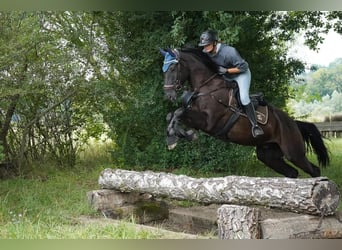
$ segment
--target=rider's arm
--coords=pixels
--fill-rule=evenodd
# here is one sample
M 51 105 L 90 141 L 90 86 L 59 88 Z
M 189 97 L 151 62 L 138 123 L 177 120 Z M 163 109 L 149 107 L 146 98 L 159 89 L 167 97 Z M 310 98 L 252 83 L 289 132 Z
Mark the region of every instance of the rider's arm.
M 239 68 L 235 67 L 233 68 L 229 68 L 227 69 L 227 73 L 232 74 L 237 74 L 241 72 L 241 70 Z

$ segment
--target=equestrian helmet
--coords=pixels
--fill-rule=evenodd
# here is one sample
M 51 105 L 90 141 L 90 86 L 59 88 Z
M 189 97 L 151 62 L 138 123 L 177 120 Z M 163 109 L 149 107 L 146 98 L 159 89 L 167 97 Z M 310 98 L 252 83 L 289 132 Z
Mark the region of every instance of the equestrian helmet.
M 211 30 L 206 30 L 208 31 L 205 31 L 201 34 L 200 39 L 200 44 L 199 42 L 198 46 L 205 46 L 211 44 L 212 44 L 218 40 L 217 34 L 216 32 Z

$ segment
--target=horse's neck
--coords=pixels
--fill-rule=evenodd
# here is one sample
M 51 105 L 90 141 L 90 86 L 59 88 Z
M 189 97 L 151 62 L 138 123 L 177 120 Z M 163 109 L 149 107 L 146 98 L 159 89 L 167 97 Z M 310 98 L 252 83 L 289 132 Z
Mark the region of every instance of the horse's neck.
M 214 76 L 216 74 L 209 71 L 205 70 L 200 71 L 196 70 L 198 71 L 192 73 L 191 76 L 191 80 L 190 80 L 192 85 L 194 89 L 197 89 L 201 87 L 207 83 L 207 81 L 210 81 Z M 198 73 L 199 72 L 201 73 Z

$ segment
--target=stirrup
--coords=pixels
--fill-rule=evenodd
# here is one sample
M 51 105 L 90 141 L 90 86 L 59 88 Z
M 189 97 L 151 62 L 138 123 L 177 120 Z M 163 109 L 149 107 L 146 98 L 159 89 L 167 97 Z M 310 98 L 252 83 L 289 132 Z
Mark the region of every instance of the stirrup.
M 252 134 L 254 138 L 255 138 L 264 134 L 263 130 L 257 125 L 256 125 L 252 127 Z

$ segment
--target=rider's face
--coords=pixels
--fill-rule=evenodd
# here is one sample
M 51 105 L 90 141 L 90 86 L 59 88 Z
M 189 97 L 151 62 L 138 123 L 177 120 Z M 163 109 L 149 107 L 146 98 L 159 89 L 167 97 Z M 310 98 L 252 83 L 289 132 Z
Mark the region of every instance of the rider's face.
M 204 46 L 204 51 L 207 53 L 213 53 L 214 52 L 214 48 L 215 48 L 214 44 L 209 44 Z

